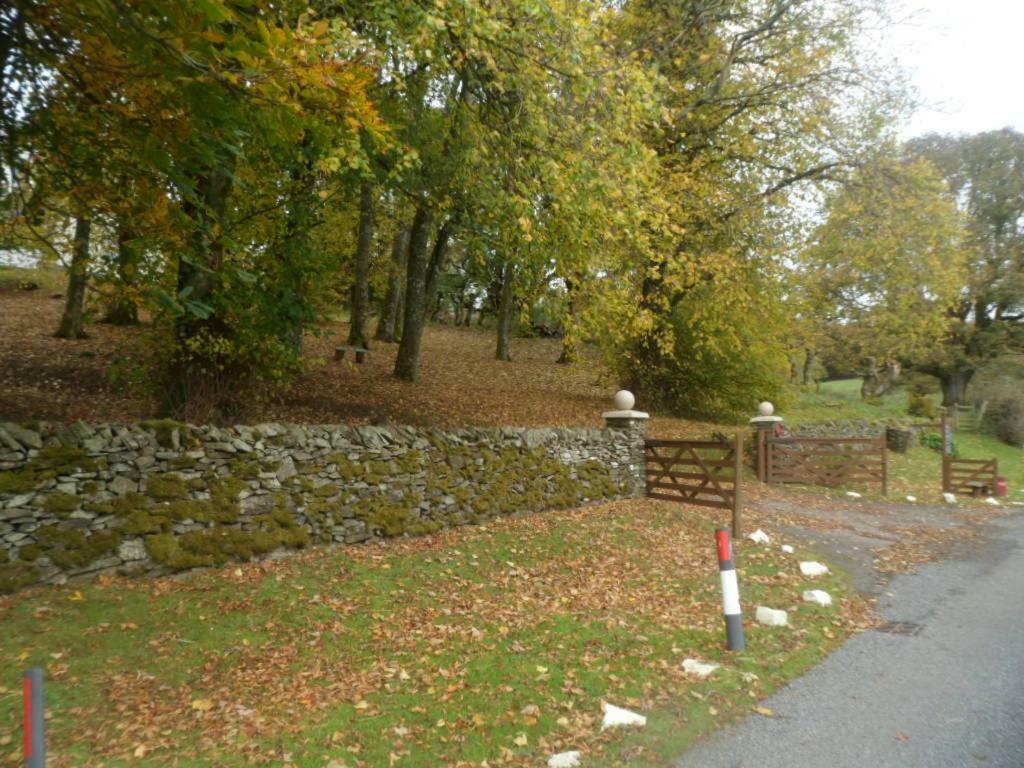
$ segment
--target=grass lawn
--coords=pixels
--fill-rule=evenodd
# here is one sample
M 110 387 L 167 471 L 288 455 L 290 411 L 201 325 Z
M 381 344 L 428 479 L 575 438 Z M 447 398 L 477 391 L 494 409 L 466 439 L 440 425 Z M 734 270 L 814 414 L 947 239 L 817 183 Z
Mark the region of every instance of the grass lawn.
M 230 566 L 179 580 L 110 580 L 28 592 L 0 600 L 0 756 L 17 765 L 21 715 L 20 670 L 35 664 L 47 667 L 52 765 L 251 765 L 344 766 L 539 765 L 553 752 L 581 748 L 589 765 L 663 765 L 714 724 L 747 712 L 766 694 L 819 660 L 865 619 L 865 607 L 835 574 L 813 582 L 837 598 L 833 608 L 804 605 L 799 595 L 812 584 L 799 575 L 796 558 L 746 542 L 739 553 L 743 601 L 749 617 L 758 603 L 791 610 L 791 628 L 767 629 L 748 623 L 749 651 L 731 656 L 725 650 L 711 516 L 688 507 L 644 500 L 617 502 L 581 510 L 547 513 L 376 545 L 318 549 L 279 561 Z M 636 733 L 600 732 L 601 700 L 648 714 L 649 728 Z M 724 664 L 709 681 L 689 681 L 679 665 L 689 656 Z
M 796 424 L 851 419 L 862 419 L 871 420 L 907 417 L 907 393 L 901 388 L 871 402 L 865 402 L 860 395 L 862 381 L 860 378 L 823 382 L 814 390 L 804 390 L 791 408 L 779 413 L 789 423 Z

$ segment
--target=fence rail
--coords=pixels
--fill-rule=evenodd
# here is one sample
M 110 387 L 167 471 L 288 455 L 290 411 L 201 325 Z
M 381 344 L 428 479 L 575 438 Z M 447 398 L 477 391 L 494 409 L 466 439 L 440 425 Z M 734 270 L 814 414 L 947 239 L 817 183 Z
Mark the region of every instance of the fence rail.
M 776 437 L 766 436 L 762 439 L 763 448 L 759 453 L 759 476 L 767 483 L 789 483 L 811 485 L 836 486 L 879 483 L 883 494 L 887 494 L 888 484 L 886 439 L 884 435 L 878 438 L 830 438 Z
M 996 492 L 999 473 L 997 459 L 980 460 L 960 459 L 944 454 L 942 467 L 943 479 L 943 491 L 956 494 L 973 496 L 984 495 L 990 495 Z
M 725 438 L 714 440 L 645 440 L 645 468 L 648 497 L 732 511 L 733 538 L 740 537 L 740 519 L 743 451 L 742 436 L 738 435 L 732 440 Z

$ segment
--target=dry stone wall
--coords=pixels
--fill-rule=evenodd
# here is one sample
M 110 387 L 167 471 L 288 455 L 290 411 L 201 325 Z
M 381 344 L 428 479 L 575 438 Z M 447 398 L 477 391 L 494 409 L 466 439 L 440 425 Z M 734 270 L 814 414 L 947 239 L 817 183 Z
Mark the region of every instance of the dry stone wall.
M 0 592 L 96 573 L 166 573 L 261 557 L 318 543 L 354 543 L 372 538 L 419 534 L 505 515 L 568 507 L 643 493 L 643 423 L 627 423 L 616 429 L 472 429 L 448 431 L 403 427 L 308 426 L 269 424 L 223 428 L 156 421 L 133 425 L 0 424 Z

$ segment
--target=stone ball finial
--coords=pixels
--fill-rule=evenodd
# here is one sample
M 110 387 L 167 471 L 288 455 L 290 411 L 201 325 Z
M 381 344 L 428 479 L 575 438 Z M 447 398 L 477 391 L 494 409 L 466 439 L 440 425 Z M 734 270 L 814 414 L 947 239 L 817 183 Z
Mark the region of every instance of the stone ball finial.
M 758 408 L 758 412 L 760 416 L 765 417 L 772 416 L 774 412 L 774 407 L 772 403 L 768 401 L 764 401 L 759 404 Z
M 613 400 L 616 409 L 622 411 L 627 411 L 632 410 L 635 404 L 635 397 L 629 390 L 620 390 L 614 395 Z

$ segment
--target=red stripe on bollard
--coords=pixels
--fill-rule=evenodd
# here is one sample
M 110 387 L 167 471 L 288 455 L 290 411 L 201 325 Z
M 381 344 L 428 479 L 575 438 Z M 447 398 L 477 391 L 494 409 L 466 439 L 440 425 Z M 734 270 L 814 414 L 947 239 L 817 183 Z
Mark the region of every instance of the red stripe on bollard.
M 24 742 L 26 759 L 31 759 L 33 756 L 32 711 L 32 686 L 31 679 L 27 676 L 23 677 L 24 701 L 24 709 L 25 735 Z
M 718 551 L 718 556 L 720 563 L 732 560 L 732 547 L 729 532 L 723 528 L 716 531 L 716 539 Z

